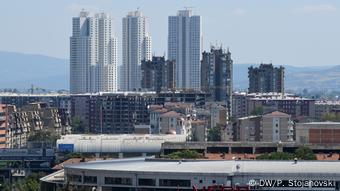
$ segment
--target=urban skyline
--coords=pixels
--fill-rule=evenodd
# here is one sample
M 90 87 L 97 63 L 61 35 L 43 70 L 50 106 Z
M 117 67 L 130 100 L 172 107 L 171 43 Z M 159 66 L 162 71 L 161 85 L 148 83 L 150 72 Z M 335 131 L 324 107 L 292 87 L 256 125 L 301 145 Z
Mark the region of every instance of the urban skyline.
M 94 191 L 129 190 L 157 191 L 172 190 L 183 191 L 230 190 L 234 191 L 271 190 L 340 190 L 340 60 L 337 52 L 340 48 L 338 18 L 340 4 L 334 1 L 308 0 L 296 1 L 290 0 L 280 3 L 268 0 L 255 1 L 215 0 L 175 0 L 171 1 L 143 0 L 110 1 L 68 0 L 49 1 L 41 0 L 29 0 L 15 5 L 5 1 L 0 8 L 0 22 L 5 24 L 0 37 L 0 60 L 2 71 L 0 93 L 0 190 L 62 191 L 90 190 Z M 20 52 L 33 51 L 46 56 L 9 52 L 13 47 Z M 320 66 L 296 67 L 290 65 L 308 63 Z M 55 58 L 50 55 L 67 55 L 68 59 Z M 67 83 L 67 88 L 59 89 L 58 84 Z M 12 83 L 27 87 L 21 91 Z M 321 65 L 334 61 L 334 66 Z M 1 51 L 4 46 L 7 51 Z
M 4 22 L 7 29 L 3 33 L 1 50 L 39 54 L 64 58 L 68 58 L 68 38 L 71 33 L 71 25 L 69 19 L 79 12 L 83 8 L 97 12 L 106 12 L 112 14 L 115 21 L 116 31 L 120 48 L 121 38 L 120 29 L 121 23 L 120 19 L 129 11 L 134 10 L 138 7 L 150 18 L 150 32 L 153 36 L 155 55 L 163 55 L 166 51 L 166 33 L 167 29 L 166 22 L 167 16 L 187 6 L 193 6 L 194 14 L 200 14 L 203 18 L 204 50 L 209 49 L 211 43 L 216 43 L 231 47 L 234 57 L 235 63 L 251 63 L 272 62 L 278 65 L 293 65 L 297 66 L 316 65 L 335 65 L 339 63 L 336 53 L 340 43 L 336 35 L 340 28 L 335 24 L 338 13 L 338 2 L 332 1 L 304 1 L 300 2 L 290 1 L 280 5 L 270 1 L 254 2 L 245 1 L 241 3 L 233 1 L 218 1 L 213 5 L 203 1 L 177 1 L 160 3 L 153 1 L 142 2 L 130 0 L 114 7 L 111 2 L 99 1 L 95 3 L 88 1 L 77 2 L 77 1 L 40 2 L 39 7 L 43 8 L 38 12 L 27 13 L 29 7 L 34 6 L 38 2 L 21 2 L 16 15 L 11 15 L 12 22 Z M 24 21 L 28 18 L 30 22 L 22 22 L 22 26 L 30 37 L 23 39 L 20 35 L 10 41 L 7 37 L 18 33 L 17 26 L 12 25 L 20 18 Z M 2 19 L 9 18 L 10 11 L 5 9 L 1 11 Z M 48 46 L 44 40 L 38 40 L 38 36 L 42 39 L 49 39 L 54 46 Z M 4 2 L 4 7 L 11 7 L 16 1 Z M 43 21 L 48 27 L 41 28 L 37 25 Z M 121 55 L 118 59 L 118 65 L 122 64 Z M 163 9 L 159 11 L 153 10 L 155 6 Z M 54 22 L 44 22 L 46 18 Z M 218 25 L 226 20 L 226 25 Z M 36 27 L 27 27 L 28 23 Z M 319 55 L 312 58 L 308 55 Z M 61 14 L 55 14 L 58 10 Z

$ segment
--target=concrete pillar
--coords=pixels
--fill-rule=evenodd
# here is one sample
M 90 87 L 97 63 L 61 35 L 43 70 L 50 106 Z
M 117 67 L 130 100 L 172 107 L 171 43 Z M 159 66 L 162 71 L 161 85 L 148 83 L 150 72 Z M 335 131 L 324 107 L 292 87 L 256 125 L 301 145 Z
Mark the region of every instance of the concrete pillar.
M 123 153 L 118 153 L 118 158 L 122 159 L 123 157 L 124 159 Z
M 142 157 L 147 157 L 147 153 L 142 153 Z
M 232 154 L 232 147 L 228 147 L 228 153 L 231 154 Z
M 253 147 L 252 150 L 252 154 L 255 154 L 256 152 L 256 147 Z

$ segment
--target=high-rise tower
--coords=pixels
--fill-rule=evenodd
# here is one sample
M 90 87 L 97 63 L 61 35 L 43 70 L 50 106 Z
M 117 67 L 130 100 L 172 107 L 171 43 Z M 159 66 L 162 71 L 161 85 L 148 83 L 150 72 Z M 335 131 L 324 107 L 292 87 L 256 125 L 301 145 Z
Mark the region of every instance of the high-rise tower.
M 113 31 L 113 19 L 108 15 L 104 13 L 97 14 L 94 16 L 90 16 L 90 13 L 85 11 L 81 11 L 79 17 L 73 17 L 73 32 L 70 38 L 70 92 L 74 94 L 92 92 L 100 92 L 98 91 L 112 92 L 117 91 L 117 40 L 114 36 Z
M 282 66 L 278 67 L 274 67 L 271 63 L 269 64 L 262 64 L 261 63 L 259 67 L 254 67 L 252 66 L 248 68 L 249 86 L 248 92 L 251 93 L 266 93 L 273 92 L 284 93 L 284 67 Z
M 183 89 L 200 90 L 200 77 L 201 71 L 200 64 L 202 48 L 202 21 L 201 16 L 197 16 L 193 15 L 191 10 L 181 10 L 177 12 L 177 16 L 169 16 L 168 21 L 168 59 L 176 61 L 176 87 L 179 89 Z
M 152 55 L 151 53 L 152 45 L 152 41 L 151 37 L 148 33 L 148 29 L 147 18 L 143 16 L 142 11 L 136 10 L 138 11 L 129 12 L 127 16 L 123 18 L 123 24 L 122 35 L 123 37 L 122 42 L 123 50 L 122 48 L 123 58 L 123 72 L 121 80 L 122 87 L 119 89 L 126 91 L 132 91 L 137 90 L 141 88 L 141 60 L 151 60 Z
M 231 116 L 232 108 L 232 101 L 233 79 L 233 61 L 231 58 L 231 54 L 229 50 L 224 50 L 221 46 L 220 48 L 216 48 L 212 46 L 210 52 L 202 52 L 201 71 L 201 86 L 202 91 L 206 92 L 211 94 L 212 101 L 219 102 L 224 102 L 229 116 Z

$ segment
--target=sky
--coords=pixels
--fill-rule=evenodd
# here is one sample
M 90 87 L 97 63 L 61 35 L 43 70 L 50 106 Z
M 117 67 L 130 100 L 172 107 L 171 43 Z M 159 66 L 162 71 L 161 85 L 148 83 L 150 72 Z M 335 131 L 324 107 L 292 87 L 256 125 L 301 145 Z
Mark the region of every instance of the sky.
M 340 65 L 340 1 L 334 0 L 286 0 L 282 1 L 272 0 L 120 0 L 0 0 L 0 51 L 6 51 L 35 54 L 50 56 L 69 59 L 69 38 L 71 34 L 72 17 L 78 16 L 79 12 L 83 8 L 92 12 L 107 12 L 115 19 L 115 33 L 119 40 L 119 51 L 121 47 L 121 32 L 122 18 L 130 11 L 135 11 L 138 7 L 149 20 L 149 30 L 153 40 L 153 54 L 158 55 L 165 55 L 167 50 L 167 20 L 169 15 L 176 15 L 177 11 L 186 7 L 191 7 L 195 15 L 202 15 L 203 25 L 203 50 L 209 50 L 210 45 L 221 44 L 225 47 L 230 47 L 234 63 L 266 63 L 271 62 L 276 65 L 313 66 Z M 121 60 L 121 53 L 118 58 Z

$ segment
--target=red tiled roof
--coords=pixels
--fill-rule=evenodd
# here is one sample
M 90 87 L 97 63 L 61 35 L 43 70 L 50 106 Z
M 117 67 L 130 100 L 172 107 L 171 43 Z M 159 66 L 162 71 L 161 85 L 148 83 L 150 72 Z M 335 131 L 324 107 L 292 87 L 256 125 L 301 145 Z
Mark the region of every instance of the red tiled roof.
M 274 112 L 263 115 L 266 116 L 291 116 L 287 114 L 279 111 L 274 111 Z
M 174 111 L 170 111 L 170 112 L 165 113 L 159 116 L 162 117 L 168 117 L 166 118 L 173 117 L 181 117 L 182 115 L 181 114 Z

